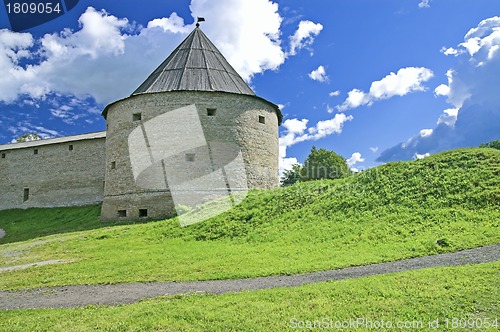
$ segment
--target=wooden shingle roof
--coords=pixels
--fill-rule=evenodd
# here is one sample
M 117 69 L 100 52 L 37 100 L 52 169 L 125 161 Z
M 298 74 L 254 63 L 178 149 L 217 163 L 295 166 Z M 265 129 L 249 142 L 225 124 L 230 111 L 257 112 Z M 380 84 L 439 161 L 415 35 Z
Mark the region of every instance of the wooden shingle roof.
M 196 27 L 186 38 L 154 72 L 131 94 L 134 95 L 146 93 L 150 93 L 172 91 L 218 91 L 249 95 L 256 95 L 253 91 L 227 61 L 221 53 L 202 31 L 199 27 Z

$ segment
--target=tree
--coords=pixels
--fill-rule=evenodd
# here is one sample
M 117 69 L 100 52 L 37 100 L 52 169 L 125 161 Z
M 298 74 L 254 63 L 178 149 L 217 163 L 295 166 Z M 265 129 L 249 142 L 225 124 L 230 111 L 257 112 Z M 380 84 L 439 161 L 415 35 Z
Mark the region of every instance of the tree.
M 305 161 L 301 171 L 301 181 L 324 179 L 333 179 L 346 177 L 352 174 L 348 166 L 344 158 L 332 151 L 327 150 L 323 148 L 319 149 L 313 146 L 310 153 Z
M 500 140 L 496 140 L 494 141 L 490 141 L 492 142 L 480 144 L 480 147 L 483 148 L 490 148 L 499 149 L 500 151 Z
M 15 141 L 18 143 L 23 142 L 28 142 L 32 141 L 41 140 L 41 138 L 38 134 L 34 133 L 28 133 L 18 137 Z
M 289 186 L 301 180 L 301 177 L 302 165 L 298 164 L 293 164 L 291 169 L 287 170 L 284 171 L 282 176 L 280 180 L 281 184 L 281 186 Z

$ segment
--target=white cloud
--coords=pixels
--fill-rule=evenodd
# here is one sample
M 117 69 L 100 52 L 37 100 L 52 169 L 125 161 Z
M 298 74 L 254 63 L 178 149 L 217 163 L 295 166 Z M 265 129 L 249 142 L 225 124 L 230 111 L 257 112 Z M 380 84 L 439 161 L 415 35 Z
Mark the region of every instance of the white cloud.
M 409 67 L 399 69 L 397 73 L 391 73 L 379 81 L 373 82 L 368 93 L 358 89 L 354 89 L 348 92 L 348 97 L 343 104 L 337 107 L 338 111 L 343 111 L 365 105 L 371 106 L 376 101 L 390 98 L 394 96 L 403 96 L 409 93 L 426 90 L 422 83 L 427 81 L 433 76 L 433 72 L 429 69 L 421 67 Z
M 430 6 L 429 2 L 431 1 L 429 0 L 421 0 L 421 1 L 418 5 L 419 8 L 429 8 Z
M 422 159 L 430 156 L 430 153 L 421 154 L 415 153 L 414 155 L 414 159 L 419 160 L 417 159 Z
M 0 77 L 0 100 L 11 101 L 16 99 L 20 86 L 22 83 L 22 76 L 25 74 L 23 68 L 19 66 L 19 60 L 29 58 L 31 55 L 29 49 L 33 46 L 34 42 L 32 35 L 28 33 L 17 33 L 4 29 L 0 30 L 0 70 L 2 74 Z
M 491 60 L 494 56 L 496 52 L 498 52 L 500 40 L 500 17 L 497 16 L 483 20 L 479 23 L 478 27 L 470 29 L 464 38 L 464 42 L 458 45 L 467 50 L 472 58 L 470 59 L 481 65 L 484 61 Z M 475 54 L 479 52 L 479 54 Z
M 284 158 L 280 158 L 279 169 L 279 175 L 280 179 L 282 177 L 285 170 L 289 170 L 293 168 L 291 167 L 296 164 L 300 164 L 297 159 L 293 157 L 292 158 L 288 158 L 282 157 Z
M 442 84 L 436 87 L 434 91 L 436 97 L 441 96 L 447 97 L 447 102 L 451 104 L 456 108 L 460 108 L 463 104 L 471 95 L 469 90 L 469 86 L 462 83 L 460 79 L 457 79 L 456 71 L 451 69 L 446 72 L 448 84 Z
M 162 18 L 154 19 L 147 24 L 147 29 L 151 29 L 155 27 L 161 27 L 165 32 L 169 32 L 186 34 L 190 32 L 190 28 L 184 24 L 184 20 L 180 17 L 174 12 L 167 18 Z
M 445 84 L 442 84 L 437 87 L 436 87 L 434 91 L 436 96 L 448 96 L 450 92 L 450 90 L 449 86 Z
M 313 70 L 309 75 L 309 77 L 313 80 L 321 82 L 324 82 L 328 80 L 325 69 L 324 67 L 320 65 L 317 69 Z
M 441 52 L 445 55 L 451 55 L 456 56 L 460 55 L 463 51 L 450 47 L 449 48 L 443 47 L 442 49 L 441 47 Z
M 280 29 L 282 18 L 278 12 L 278 4 L 267 0 L 255 0 L 251 1 L 229 0 L 208 1 L 204 0 L 191 0 L 190 8 L 193 17 L 201 16 L 205 18 L 202 28 L 236 70 L 248 82 L 254 74 L 261 73 L 267 70 L 276 70 L 285 60 L 285 54 L 281 47 L 280 34 Z
M 323 28 L 321 24 L 312 22 L 307 20 L 300 22 L 298 28 L 294 34 L 294 35 L 290 36 L 290 48 L 289 55 L 296 55 L 297 51 L 312 44 L 314 42 L 314 38 L 320 33 Z
M 423 139 L 423 137 L 428 137 L 432 135 L 433 131 L 433 129 L 423 129 L 420 131 L 420 135 Z
M 330 98 L 331 97 L 339 96 L 341 92 L 338 90 L 335 91 L 329 93 Z
M 369 98 L 367 94 L 362 91 L 358 89 L 354 89 L 348 92 L 348 97 L 341 106 L 337 106 L 338 111 L 344 111 L 352 108 L 356 108 L 362 105 L 370 103 L 369 102 Z
M 357 152 L 354 152 L 351 156 L 351 157 L 347 159 L 347 165 L 350 167 L 358 163 L 366 161 L 364 157 L 363 159 L 361 153 Z
M 66 94 L 71 94 L 81 97 L 91 95 L 100 102 L 108 102 L 125 96 L 132 89 L 129 84 L 131 73 L 129 68 L 136 68 L 135 63 L 125 55 L 126 44 L 130 37 L 121 31 L 130 27 L 128 21 L 111 16 L 104 11 L 97 11 L 90 6 L 80 17 L 79 21 L 81 28 L 75 32 L 65 28 L 61 33 L 47 34 L 35 42 L 40 45 L 38 50 L 27 49 L 34 62 L 22 67 L 13 62 L 3 64 L 9 68 L 8 75 L 3 75 L 0 79 L 0 100 L 7 102 L 14 102 L 19 96 L 24 95 L 34 98 L 42 98 L 51 92 Z M 37 54 L 43 55 L 39 60 Z
M 307 126 L 307 124 L 309 120 L 305 119 L 300 120 L 296 119 L 288 119 L 283 122 L 282 126 L 286 129 L 288 133 L 297 134 L 301 134 L 306 130 Z
M 448 126 L 452 127 L 454 126 L 457 119 L 458 113 L 459 108 L 450 108 L 452 109 L 447 109 L 443 111 L 444 115 L 443 113 L 439 118 L 437 122 L 438 125 L 442 123 L 446 124 Z
M 353 116 L 347 116 L 343 113 L 338 113 L 333 118 L 317 122 L 315 126 L 307 127 L 309 120 L 305 119 L 297 120 L 299 119 L 289 119 L 283 122 L 282 126 L 285 128 L 284 134 L 279 138 L 280 173 L 280 174 L 294 163 L 297 163 L 297 159 L 293 158 L 286 158 L 287 154 L 287 148 L 297 143 L 312 140 L 318 140 L 334 133 L 341 134 L 344 123 L 353 119 Z
M 435 96 L 445 96 L 447 102 L 454 107 L 445 110 L 438 119 L 436 127 L 431 131 L 424 130 L 409 139 L 406 143 L 397 145 L 382 152 L 377 160 L 382 162 L 406 159 L 419 158 L 427 154 L 460 147 L 477 146 L 482 143 L 500 139 L 500 95 L 497 90 L 500 85 L 500 24 L 500 17 L 493 17 L 481 21 L 476 28 L 470 29 L 464 38 L 464 42 L 457 45 L 457 64 L 447 72 L 447 78 L 448 84 L 442 84 L 435 89 Z
M 315 127 L 309 128 L 309 134 L 306 139 L 309 140 L 317 140 L 324 137 L 334 133 L 340 134 L 342 131 L 343 124 L 348 121 L 350 121 L 354 118 L 351 115 L 347 116 L 342 113 L 335 115 L 332 119 L 320 121 L 317 123 Z
M 0 29 L 0 85 L 0 101 L 11 103 L 20 98 L 44 98 L 47 94 L 54 93 L 81 98 L 92 97 L 100 104 L 105 104 L 127 96 L 154 70 L 195 26 L 185 24 L 175 12 L 168 17 L 153 19 L 144 27 L 102 11 L 89 7 L 79 18 L 80 28 L 74 31 L 66 29 L 58 33 L 48 34 L 36 41 L 30 33 L 16 33 Z M 208 2 L 204 0 L 191 0 L 190 8 L 193 16 L 204 16 L 207 20 L 202 27 L 205 32 L 245 80 L 249 81 L 253 75 L 268 70 L 274 70 L 284 63 L 286 56 L 281 46 L 280 33 L 281 17 L 276 3 L 266 0 L 243 1 L 231 0 Z M 303 37 L 299 46 L 311 44 L 319 28 L 308 30 L 308 24 L 303 24 L 297 37 L 307 30 L 311 34 Z
M 369 149 L 374 153 L 376 153 L 377 152 L 379 148 L 377 147 L 370 147 Z

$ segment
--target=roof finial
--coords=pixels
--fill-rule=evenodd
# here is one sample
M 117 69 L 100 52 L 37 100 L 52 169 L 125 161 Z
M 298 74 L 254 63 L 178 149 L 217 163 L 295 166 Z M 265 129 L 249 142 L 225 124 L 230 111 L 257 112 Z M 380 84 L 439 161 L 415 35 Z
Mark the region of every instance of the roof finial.
M 199 27 L 200 26 L 199 22 L 204 22 L 205 20 L 205 18 L 201 17 L 197 17 L 197 20 L 196 27 Z

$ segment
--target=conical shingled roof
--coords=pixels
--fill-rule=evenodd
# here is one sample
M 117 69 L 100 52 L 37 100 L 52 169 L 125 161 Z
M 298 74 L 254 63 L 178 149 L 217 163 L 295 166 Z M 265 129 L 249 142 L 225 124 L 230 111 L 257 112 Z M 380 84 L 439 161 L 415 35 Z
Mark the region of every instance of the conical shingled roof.
M 147 93 L 174 91 L 218 91 L 250 95 L 256 95 L 253 91 L 227 61 L 221 53 L 202 31 L 197 26 L 186 38 L 154 72 L 134 91 L 132 95 Z

